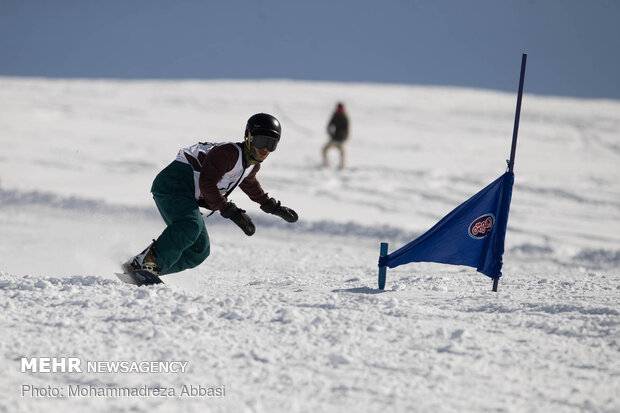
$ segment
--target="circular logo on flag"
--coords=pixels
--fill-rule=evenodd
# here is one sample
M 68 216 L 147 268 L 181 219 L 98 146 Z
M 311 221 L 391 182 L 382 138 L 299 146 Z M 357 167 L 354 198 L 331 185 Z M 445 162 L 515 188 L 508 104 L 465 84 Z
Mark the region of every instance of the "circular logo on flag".
M 475 239 L 482 239 L 489 235 L 494 225 L 495 221 L 495 216 L 489 213 L 476 218 L 469 226 L 468 232 L 469 236 Z

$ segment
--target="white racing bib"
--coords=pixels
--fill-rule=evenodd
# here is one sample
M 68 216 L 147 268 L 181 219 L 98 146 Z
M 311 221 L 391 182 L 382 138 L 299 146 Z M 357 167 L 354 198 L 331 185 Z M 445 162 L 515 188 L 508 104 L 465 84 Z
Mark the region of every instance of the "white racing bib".
M 199 178 L 201 169 L 206 157 L 210 150 L 217 146 L 221 146 L 227 144 L 232 144 L 237 148 L 239 155 L 235 166 L 230 170 L 226 172 L 217 184 L 218 189 L 222 195 L 226 196 L 232 189 L 252 172 L 254 165 L 251 165 L 247 168 L 243 168 L 243 151 L 237 144 L 230 142 L 215 143 L 207 142 L 200 142 L 189 147 L 180 149 L 175 160 L 191 165 L 193 169 L 194 175 L 195 196 L 198 200 L 201 196 L 199 184 Z

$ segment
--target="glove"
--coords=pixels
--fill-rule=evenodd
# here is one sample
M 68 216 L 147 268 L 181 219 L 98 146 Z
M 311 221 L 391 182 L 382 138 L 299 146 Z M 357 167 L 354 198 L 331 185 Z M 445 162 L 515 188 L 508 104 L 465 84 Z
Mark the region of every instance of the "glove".
M 250 217 L 245 213 L 246 211 L 237 207 L 234 203 L 230 202 L 221 210 L 221 216 L 225 218 L 230 219 L 237 225 L 241 228 L 246 235 L 251 236 L 255 233 L 255 226 L 252 221 Z
M 280 217 L 286 221 L 292 223 L 297 221 L 298 217 L 297 213 L 293 210 L 287 207 L 281 205 L 280 201 L 277 201 L 273 198 L 268 199 L 270 200 L 259 207 L 265 212 L 271 214 L 276 215 Z

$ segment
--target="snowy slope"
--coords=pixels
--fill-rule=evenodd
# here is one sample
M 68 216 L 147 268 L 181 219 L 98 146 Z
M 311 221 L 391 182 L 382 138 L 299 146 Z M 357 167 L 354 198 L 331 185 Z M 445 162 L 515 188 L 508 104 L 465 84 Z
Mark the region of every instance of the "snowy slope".
M 468 89 L 281 81 L 135 81 L 129 82 L 0 78 L 0 359 L 2 364 L 0 411 L 184 411 L 247 412 L 344 411 L 576 411 L 610 412 L 620 410 L 620 304 L 620 101 L 562 99 L 529 95 L 524 97 L 504 267 L 498 293 L 490 292 L 491 280 L 469 268 L 420 263 L 389 270 L 385 293 L 375 289 L 379 242 L 389 241 L 391 251 L 408 242 L 502 173 L 509 153 L 516 95 Z M 141 249 L 164 228 L 148 193 L 154 175 L 172 160 L 178 148 L 203 140 L 240 140 L 247 117 L 260 110 L 272 113 L 283 122 L 283 140 L 258 176 L 265 190 L 299 212 L 300 221 L 292 226 L 265 215 L 240 192 L 231 197 L 254 218 L 258 233 L 249 238 L 228 221 L 213 215 L 208 221 L 212 255 L 199 268 L 164 277 L 166 285 L 140 288 L 119 283 L 113 274 L 120 262 Z M 76 357 L 83 361 L 187 361 L 184 373 L 134 372 L 22 373 L 21 360 L 26 357 Z M 319 156 L 328 117 L 337 100 L 347 103 L 352 121 L 348 171 L 321 170 Z M 168 397 L 114 397 L 68 394 L 78 388 L 88 392 L 145 387 L 175 391 Z M 222 388 L 222 397 L 180 394 L 186 388 Z M 46 390 L 59 392 L 62 397 L 34 396 Z

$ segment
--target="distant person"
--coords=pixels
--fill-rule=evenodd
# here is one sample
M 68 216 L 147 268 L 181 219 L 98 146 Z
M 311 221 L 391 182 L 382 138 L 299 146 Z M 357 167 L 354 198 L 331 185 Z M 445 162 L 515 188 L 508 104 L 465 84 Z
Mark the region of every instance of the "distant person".
M 322 150 L 323 160 L 323 167 L 329 167 L 328 150 L 334 147 L 338 149 L 340 154 L 340 162 L 339 169 L 344 169 L 346 165 L 346 149 L 345 145 L 349 135 L 349 120 L 344 107 L 343 103 L 339 102 L 328 124 L 327 129 L 329 140 Z
M 221 216 L 231 220 L 249 236 L 254 234 L 255 226 L 245 211 L 228 200 L 229 194 L 238 186 L 251 200 L 260 204 L 263 211 L 277 216 L 288 222 L 297 222 L 297 213 L 269 196 L 264 191 L 256 177 L 264 161 L 271 152 L 275 151 L 280 139 L 281 126 L 278 120 L 269 114 L 260 113 L 250 117 L 246 125 L 243 142 L 234 142 L 213 143 L 201 142 L 180 150 L 175 160 L 159 173 L 152 184 L 151 190 L 156 205 L 167 226 L 160 236 L 141 253 L 130 259 L 122 267 L 126 275 L 138 270 L 147 271 L 156 276 L 174 273 L 198 266 L 207 258 L 210 252 L 210 243 L 206 227 L 198 206 L 220 212 Z

